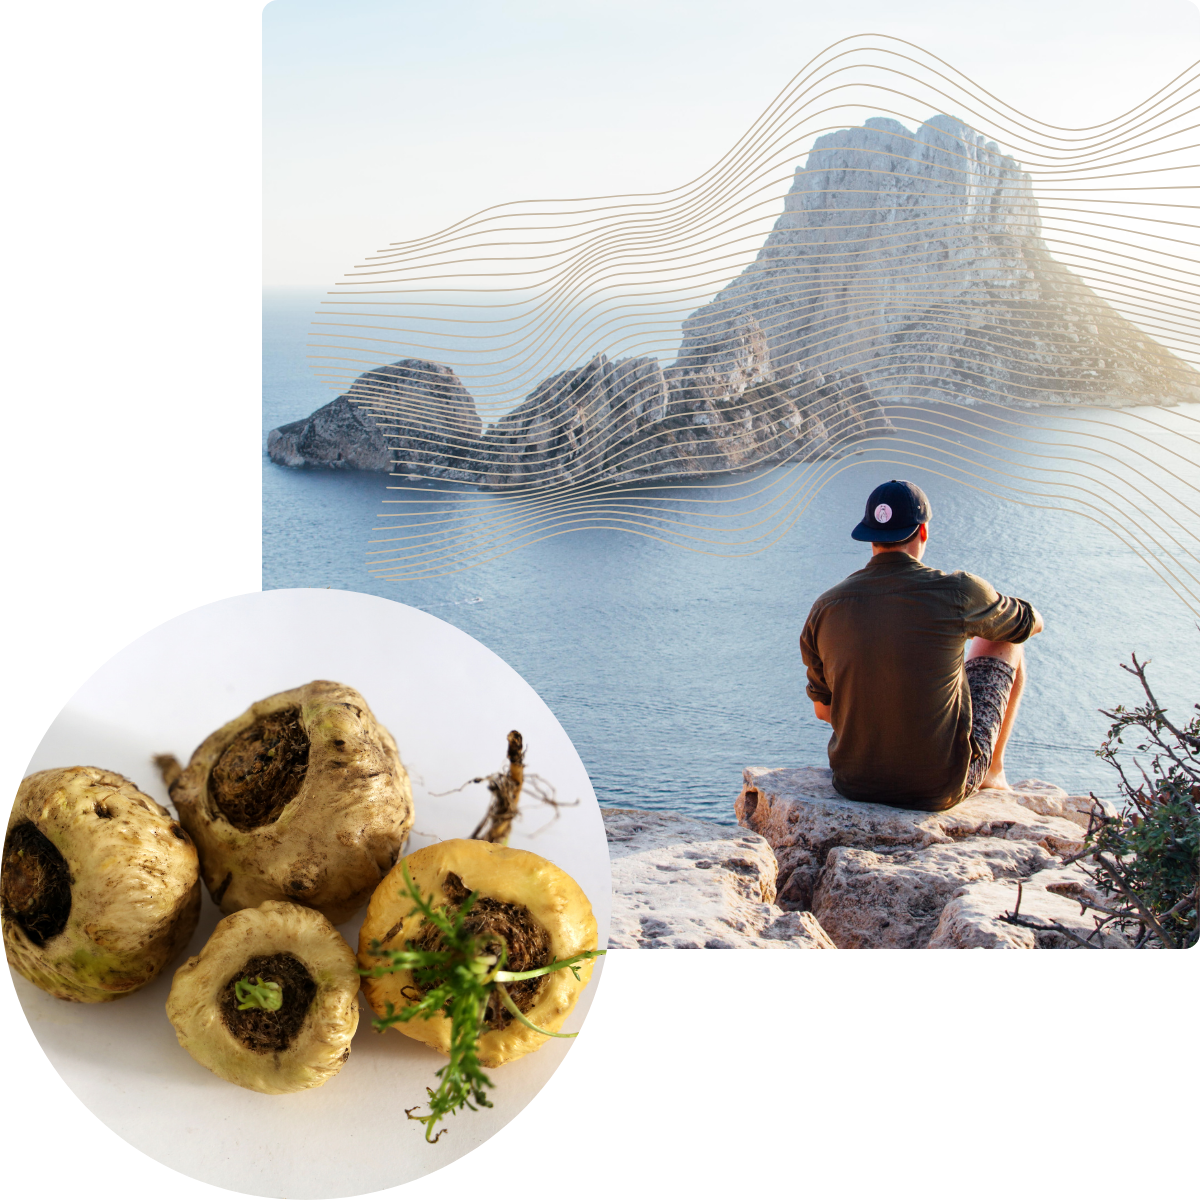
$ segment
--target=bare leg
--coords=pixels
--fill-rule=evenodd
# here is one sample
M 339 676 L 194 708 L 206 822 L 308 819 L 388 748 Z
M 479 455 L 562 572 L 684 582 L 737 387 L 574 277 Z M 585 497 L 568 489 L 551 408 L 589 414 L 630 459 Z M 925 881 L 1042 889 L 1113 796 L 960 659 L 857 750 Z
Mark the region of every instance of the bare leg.
M 1003 759 L 1004 751 L 1014 724 L 1025 682 L 1025 671 L 1023 646 L 1019 644 L 989 641 L 981 638 L 975 638 L 967 645 L 966 660 L 978 657 L 996 657 L 1008 663 L 1015 668 L 1015 677 L 994 749 L 990 766 L 980 785 L 980 790 L 992 788 L 1005 789 L 1009 786 L 1005 775 Z

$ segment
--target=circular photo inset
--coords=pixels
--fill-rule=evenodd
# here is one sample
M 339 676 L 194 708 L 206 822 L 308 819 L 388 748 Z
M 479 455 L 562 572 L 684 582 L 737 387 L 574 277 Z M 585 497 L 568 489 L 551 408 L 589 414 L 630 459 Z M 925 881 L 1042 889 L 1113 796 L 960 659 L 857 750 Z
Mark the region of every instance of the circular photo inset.
M 4 941 L 23 1010 L 49 1060 L 89 1109 L 127 1142 L 175 1170 L 231 1191 L 274 1197 L 321 1198 L 361 1195 L 417 1179 L 477 1147 L 516 1115 L 552 1075 L 577 1034 L 599 981 L 610 916 L 610 867 L 600 811 L 583 765 L 553 714 L 516 672 L 470 636 L 426 613 L 382 598 L 337 590 L 296 589 L 254 593 L 205 606 L 158 627 L 116 655 L 76 693 L 40 743 L 7 823 L 2 877 Z

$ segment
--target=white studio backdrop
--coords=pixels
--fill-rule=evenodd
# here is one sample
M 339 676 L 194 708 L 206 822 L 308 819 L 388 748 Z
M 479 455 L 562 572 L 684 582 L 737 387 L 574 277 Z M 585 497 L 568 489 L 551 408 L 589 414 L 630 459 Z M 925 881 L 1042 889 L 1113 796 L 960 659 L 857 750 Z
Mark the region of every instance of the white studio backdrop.
M 193 747 L 259 699 L 320 678 L 354 686 L 396 740 L 411 783 L 416 818 L 406 853 L 445 839 L 467 837 L 489 807 L 487 788 L 467 781 L 503 768 L 508 729 L 518 728 L 525 739 L 527 789 L 509 844 L 542 856 L 563 869 L 592 901 L 601 945 L 606 941 L 611 897 L 609 861 L 602 820 L 585 768 L 556 718 L 516 672 L 469 635 L 428 613 L 371 595 L 324 588 L 251 592 L 193 610 L 148 632 L 103 666 L 71 699 L 33 755 L 31 770 L 92 763 L 126 776 L 164 806 L 171 802 L 150 760 L 164 749 L 186 762 Z M 111 1004 L 66 1005 L 23 979 L 14 978 L 22 1007 L 48 1057 L 79 1098 L 114 1131 L 154 1158 L 192 1177 L 239 1190 L 311 1200 L 379 1191 L 438 1169 L 490 1138 L 535 1096 L 575 1042 L 555 1039 L 536 1052 L 493 1072 L 492 1107 L 455 1115 L 447 1133 L 431 1146 L 409 1139 L 414 1153 L 397 1157 L 368 1151 L 402 1139 L 396 1121 L 402 1107 L 420 1106 L 444 1057 L 398 1034 L 377 1035 L 364 1008 L 349 1063 L 326 1085 L 294 1097 L 265 1097 L 218 1080 L 181 1050 L 163 1011 L 176 963 L 145 989 Z M 200 953 L 221 915 L 207 898 L 186 955 Z M 602 963 L 564 1029 L 576 1033 L 601 982 Z M 563 806 L 547 810 L 532 795 L 534 774 Z M 355 950 L 365 908 L 338 929 Z

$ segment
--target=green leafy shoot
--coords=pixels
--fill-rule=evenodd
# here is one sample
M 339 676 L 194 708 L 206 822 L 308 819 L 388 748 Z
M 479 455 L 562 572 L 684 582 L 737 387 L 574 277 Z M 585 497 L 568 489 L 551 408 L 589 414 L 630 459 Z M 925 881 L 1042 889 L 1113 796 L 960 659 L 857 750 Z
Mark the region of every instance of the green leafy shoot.
M 477 936 L 465 930 L 465 921 L 479 895 L 472 891 L 455 913 L 433 905 L 434 896 L 422 897 L 405 867 L 402 872 L 405 886 L 401 893 L 440 935 L 441 949 L 414 949 L 410 941 L 404 950 L 383 949 L 377 939 L 371 942 L 370 954 L 384 961 L 372 968 L 359 968 L 361 974 L 374 979 L 398 971 L 411 971 L 421 995 L 399 1011 L 388 1001 L 384 1015 L 373 1020 L 374 1027 L 381 1032 L 401 1022 L 443 1014 L 451 1023 L 449 1060 L 437 1073 L 438 1089 L 427 1088 L 429 1113 L 421 1116 L 417 1107 L 405 1110 L 409 1119 L 424 1123 L 426 1141 L 437 1142 L 444 1130 L 433 1133 L 436 1125 L 461 1108 L 492 1107 L 485 1090 L 494 1086 L 478 1061 L 478 1040 L 484 1031 L 490 994 L 495 991 L 504 1007 L 523 1024 L 546 1036 L 571 1038 L 577 1035 L 555 1033 L 537 1027 L 524 1016 L 503 985 L 568 968 L 579 980 L 579 964 L 603 955 L 605 951 L 587 951 L 533 970 L 516 972 L 504 970 L 508 949 L 497 935 Z M 491 952 L 499 942 L 499 953 Z
M 238 1010 L 243 1011 L 256 1008 L 268 1011 L 279 1011 L 283 1002 L 282 986 L 274 982 L 264 983 L 259 975 L 253 983 L 248 978 L 239 980 L 235 984 L 235 998 L 238 1002 Z

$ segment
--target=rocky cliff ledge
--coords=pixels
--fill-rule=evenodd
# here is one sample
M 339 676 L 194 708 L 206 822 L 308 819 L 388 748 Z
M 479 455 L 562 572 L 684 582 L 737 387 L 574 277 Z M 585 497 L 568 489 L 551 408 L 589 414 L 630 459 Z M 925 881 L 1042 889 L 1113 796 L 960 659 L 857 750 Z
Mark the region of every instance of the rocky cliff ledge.
M 828 768 L 748 769 L 734 808 L 742 830 L 669 814 L 614 809 L 604 810 L 613 868 L 614 907 L 611 945 L 618 947 L 911 948 L 1061 948 L 1075 945 L 1061 934 L 1010 925 L 1000 918 L 1015 909 L 1021 885 L 1020 913 L 1059 924 L 1083 937 L 1094 928 L 1073 897 L 1092 893 L 1090 882 L 1079 867 L 1062 861 L 1080 849 L 1093 801 L 1039 780 L 1022 781 L 1008 791 L 988 790 L 943 813 L 931 814 L 845 800 L 833 790 Z M 1128 944 L 1116 933 L 1106 935 L 1100 945 L 1118 949 Z
M 704 948 L 831 949 L 835 946 L 809 912 L 785 911 L 775 903 L 777 866 L 770 844 L 760 835 L 671 813 L 623 809 L 603 809 L 612 870 L 613 904 L 608 946 L 616 948 Z

